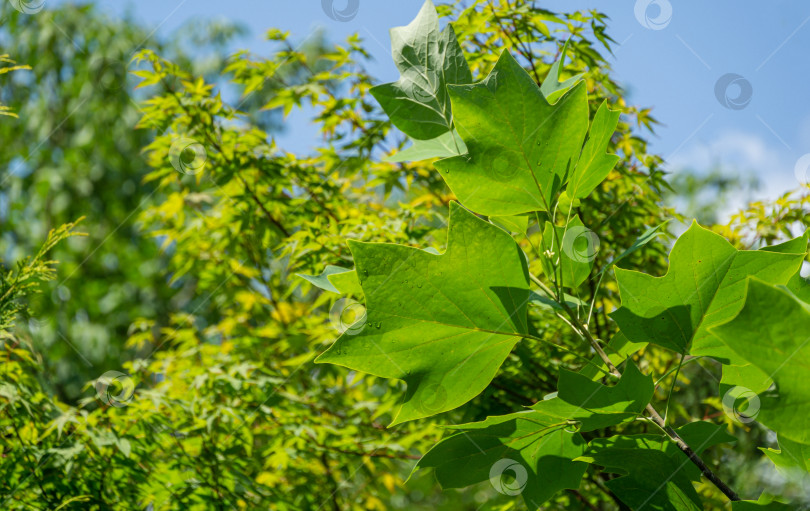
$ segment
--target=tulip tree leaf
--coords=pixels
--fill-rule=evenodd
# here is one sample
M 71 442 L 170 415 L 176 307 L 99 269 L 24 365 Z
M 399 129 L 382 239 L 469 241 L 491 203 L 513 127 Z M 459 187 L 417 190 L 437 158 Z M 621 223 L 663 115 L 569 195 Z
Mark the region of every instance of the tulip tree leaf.
M 616 110 L 610 110 L 607 106 L 607 102 L 603 101 L 593 119 L 582 153 L 572 174 L 566 190 L 569 196 L 575 198 L 585 198 L 604 180 L 620 159 L 618 155 L 605 152 L 618 123 L 620 111 Z
M 810 445 L 803 444 L 795 442 L 786 438 L 782 438 L 777 435 L 778 439 L 779 450 L 771 449 L 761 449 L 764 453 L 774 464 L 778 470 L 788 475 L 795 469 L 799 469 L 810 473 Z
M 412 138 L 423 140 L 433 139 L 450 131 L 453 123 L 451 105 L 446 88 L 447 84 L 466 84 L 472 81 L 471 73 L 453 29 L 449 24 L 441 32 L 436 10 L 431 0 L 426 0 L 416 18 L 407 26 L 390 29 L 393 59 L 401 75 L 399 81 L 372 87 L 370 91 L 396 127 Z
M 586 465 L 572 460 L 584 453 L 585 441 L 573 429 L 585 432 L 612 426 L 633 418 L 642 412 L 653 393 L 653 380 L 646 377 L 633 365 L 629 366 L 617 385 L 609 387 L 591 381 L 575 373 L 564 371 L 560 375 L 558 397 L 538 402 L 530 410 L 497 417 L 488 417 L 485 421 L 448 427 L 457 432 L 437 443 L 418 463 L 416 468 L 434 468 L 437 479 L 443 488 L 461 488 L 492 478 L 492 471 L 499 463 L 510 468 L 514 477 L 513 486 L 505 486 L 501 489 L 520 490 L 529 509 L 536 509 L 559 490 L 578 487 Z M 508 484 L 495 479 L 493 485 Z
M 361 328 L 347 330 L 317 361 L 323 363 L 333 363 L 382 377 L 403 379 L 409 386 L 394 424 L 425 417 L 456 408 L 473 398 L 487 386 L 512 348 L 527 331 L 527 303 L 529 299 L 529 279 L 525 257 L 511 235 L 451 202 L 447 250 L 441 256 L 411 247 L 380 243 L 349 242 L 366 300 L 366 324 Z
M 662 434 L 642 434 L 638 435 L 617 435 L 607 438 L 600 438 L 592 440 L 589 445 L 589 453 L 608 451 L 615 449 L 649 449 L 663 452 L 679 467 L 676 471 L 695 483 L 701 479 L 701 472 L 697 467 L 690 463 L 688 457 L 666 436 Z M 725 426 L 703 421 L 695 421 L 676 429 L 677 432 L 686 443 L 691 446 L 696 454 L 700 455 L 709 448 L 724 443 L 735 443 L 737 439 L 726 432 Z
M 412 139 L 411 145 L 395 154 L 385 158 L 384 161 L 393 163 L 413 161 L 420 161 L 433 158 L 444 158 L 465 153 L 467 149 L 464 142 L 455 130 L 453 130 L 433 139 L 427 140 Z
M 807 384 L 807 369 L 810 365 L 810 305 L 801 301 L 786 289 L 774 286 L 755 279 L 749 279 L 744 305 L 737 315 L 729 321 L 712 329 L 713 333 L 732 350 L 773 379 L 777 392 L 759 394 L 760 406 L 755 419 L 776 432 L 780 438 L 806 445 L 810 444 L 810 389 Z
M 810 240 L 810 228 L 802 236 L 774 246 L 761 248 L 761 250 L 785 253 L 802 253 L 806 254 L 808 250 L 808 243 Z M 810 303 L 810 280 L 806 279 L 801 276 L 800 271 L 797 271 L 788 282 L 785 286 L 795 295 L 804 302 Z
M 356 271 L 332 265 L 327 265 L 323 272 L 316 276 L 312 275 L 298 274 L 296 275 L 306 280 L 320 289 L 334 293 L 342 294 L 350 292 L 355 286 L 352 285 L 352 281 L 357 282 Z M 343 290 L 339 289 L 343 286 Z
M 742 386 L 757 394 L 765 391 L 772 385 L 772 379 L 755 366 L 743 360 L 735 360 L 734 363 L 723 366 L 720 390 L 722 396 L 733 386 Z M 806 253 L 810 231 L 806 231 L 804 235 L 780 244 L 759 249 L 763 251 L 792 254 Z M 800 274 L 800 268 L 788 281 L 785 286 L 805 302 L 810 302 L 810 287 Z
M 669 270 L 665 276 L 658 277 L 623 269 L 615 269 L 623 306 L 611 314 L 624 335 L 632 342 L 649 342 L 684 354 L 691 348 L 692 355 L 711 356 L 725 363 L 736 362 L 734 353 L 708 332 L 709 328 L 724 322 L 736 315 L 744 303 L 745 278 L 753 276 L 778 284 L 786 284 L 799 268 L 805 255 L 762 251 L 742 251 L 736 249 L 722 237 L 700 226 L 695 222 L 676 242 L 671 251 Z
M 655 447 L 653 443 L 642 448 L 633 447 L 623 440 L 629 437 L 613 437 L 605 439 L 597 439 L 589 444 L 589 450 L 579 460 L 602 466 L 609 472 L 621 475 L 604 483 L 614 495 L 632 509 L 647 509 L 665 511 L 697 511 L 703 509 L 700 498 L 686 474 L 678 469 L 683 463 Z
M 489 218 L 490 222 L 498 226 L 511 233 L 525 235 L 528 229 L 529 220 L 528 216 L 522 215 L 517 215 L 515 216 L 493 216 Z
M 464 205 L 477 213 L 489 216 L 512 215 L 535 211 L 545 211 L 576 165 L 588 126 L 588 107 L 585 82 L 578 83 L 554 105 L 549 104 L 534 81 L 510 54 L 504 51 L 491 72 L 483 81 L 468 85 L 449 85 L 448 90 L 452 101 L 455 124 L 468 149 L 467 154 L 439 160 L 435 163 L 450 188 Z
M 628 363 L 618 383 L 611 387 L 602 385 L 581 374 L 561 369 L 557 395 L 560 400 L 574 406 L 576 410 L 570 413 L 568 418 L 581 422 L 580 431 L 589 431 L 608 427 L 633 419 L 642 413 L 653 396 L 654 384 L 651 376 L 644 376 L 633 363 Z M 531 408 L 541 406 L 546 402 L 541 402 Z
M 768 499 L 762 497 L 757 501 L 752 501 L 748 500 L 731 502 L 731 507 L 732 511 L 793 511 L 795 508 L 789 505 L 771 500 L 773 498 Z
M 416 468 L 433 468 L 437 480 L 443 488 L 461 488 L 489 480 L 498 490 L 509 495 L 521 495 L 530 509 L 536 509 L 560 490 L 577 488 L 587 467 L 585 463 L 571 461 L 584 453 L 585 443 L 580 434 L 573 431 L 564 418 L 539 411 L 524 411 L 502 416 L 490 417 L 481 422 L 452 426 L 457 432 L 443 439 L 429 450 L 419 461 Z M 503 475 L 513 476 L 514 480 L 508 483 Z M 554 404 L 558 400 L 553 399 L 540 402 Z
M 584 76 L 584 73 L 577 74 L 563 81 L 560 81 L 568 46 L 570 40 L 566 40 L 558 58 L 552 65 L 546 78 L 541 85 L 540 89 L 543 95 L 549 103 L 553 104 L 578 81 Z

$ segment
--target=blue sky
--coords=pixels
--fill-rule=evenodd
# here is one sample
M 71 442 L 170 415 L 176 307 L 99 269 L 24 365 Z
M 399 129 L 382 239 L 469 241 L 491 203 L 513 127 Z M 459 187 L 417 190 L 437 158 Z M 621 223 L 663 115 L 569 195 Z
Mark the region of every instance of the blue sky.
M 620 45 L 610 59 L 617 79 L 629 90 L 632 103 L 653 107 L 653 114 L 663 123 L 652 140 L 652 150 L 664 156 L 672 172 L 687 167 L 702 171 L 719 162 L 730 172 L 755 173 L 763 186 L 756 196 L 773 198 L 799 184 L 795 170 L 796 162 L 810 151 L 810 95 L 807 88 L 810 69 L 810 2 L 771 1 L 766 4 L 749 0 L 682 1 L 653 0 L 623 1 L 547 0 L 537 4 L 556 11 L 596 7 L 610 16 L 609 33 Z M 237 46 L 265 54 L 271 48 L 262 38 L 266 29 L 273 26 L 289 31 L 300 40 L 321 26 L 332 40 L 341 40 L 354 31 L 362 36 L 375 59 L 370 71 L 382 81 L 392 81 L 399 77 L 390 58 L 388 28 L 408 23 L 420 8 L 422 0 L 361 0 L 356 17 L 343 23 L 327 16 L 318 0 L 234 0 L 227 2 L 212 0 L 141 0 L 137 2 L 98 2 L 102 9 L 117 16 L 128 9 L 147 26 L 166 35 L 193 17 L 225 18 L 245 24 L 250 30 L 250 35 L 238 41 Z M 306 119 L 296 118 L 281 141 L 288 150 L 302 150 L 315 139 Z M 718 80 L 731 72 L 740 77 L 725 80 L 730 84 L 719 95 L 734 107 L 734 99 L 750 85 L 750 96 L 743 108 L 735 109 L 722 105 L 715 91 Z M 340 11 L 348 0 L 335 0 L 335 7 Z M 800 168 L 800 177 L 810 172 Z

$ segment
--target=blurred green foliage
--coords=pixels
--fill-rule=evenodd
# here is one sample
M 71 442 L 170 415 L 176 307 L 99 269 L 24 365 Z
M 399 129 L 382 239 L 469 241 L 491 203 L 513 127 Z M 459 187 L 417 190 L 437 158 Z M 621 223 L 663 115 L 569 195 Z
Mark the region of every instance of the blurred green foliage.
M 1 508 L 65 509 L 508 509 L 516 504 L 487 486 L 441 494 L 431 477 L 420 472 L 405 484 L 414 461 L 443 435 L 438 425 L 479 419 L 530 405 L 555 389 L 559 367 L 577 367 L 589 352 L 551 313 L 533 312 L 534 325 L 548 343 L 522 341 L 487 390 L 466 406 L 438 417 L 386 430 L 402 384 L 311 362 L 339 333 L 333 309 L 336 296 L 321 292 L 294 274 L 317 274 L 328 264 L 351 265 L 345 238 L 440 248 L 445 241 L 444 216 L 452 196 L 430 163 L 384 163 L 381 159 L 404 145 L 368 92 L 377 81 L 363 67 L 369 56 L 357 35 L 338 45 L 321 38 L 298 50 L 291 35 L 272 29 L 266 34 L 277 50 L 267 57 L 243 52 L 221 58 L 224 42 L 240 33 L 235 26 L 200 25 L 189 39 L 154 41 L 135 22 L 106 19 L 90 7 L 58 6 L 25 17 L 4 5 L 0 42 L 3 52 L 33 68 L 2 82 L 2 98 L 21 118 L 0 120 L 1 224 L 4 261 L 14 261 L 35 253 L 49 230 L 83 217 L 87 236 L 64 241 L 51 252 L 61 263 L 55 280 L 43 284 L 44 294 L 29 299 L 36 319 L 22 315 L 15 329 L 8 328 L 0 356 Z M 617 167 L 576 212 L 602 239 L 594 267 L 601 268 L 651 227 L 677 214 L 661 205 L 666 185 L 660 157 L 648 153 L 646 138 L 656 123 L 649 110 L 628 104 L 604 57 L 612 47 L 604 15 L 594 12 L 555 13 L 526 5 L 516 8 L 504 1 L 438 6 L 452 22 L 476 79 L 490 71 L 501 48 L 510 50 L 540 83 L 566 40 L 570 43 L 562 78 L 584 72 L 593 114 L 603 99 L 623 113 L 609 150 L 623 156 Z M 807 207 L 806 196 L 781 203 L 779 222 L 767 224 L 772 205 L 756 207 L 720 231 L 743 242 L 759 236 L 769 243 L 783 238 Z M 671 418 L 724 417 L 718 398 L 707 399 L 706 368 L 697 363 L 680 373 L 676 392 L 693 383 Z M 275 140 L 284 118 L 309 114 L 321 142 L 310 154 L 292 154 Z M 607 509 L 614 505 L 598 475 L 589 473 L 579 491 L 559 495 L 550 505 L 578 509 Z M 592 326 L 602 339 L 616 330 L 606 315 L 619 304 L 616 284 L 608 273 L 596 299 Z M 625 259 L 621 266 L 663 275 L 667 247 L 653 242 Z M 665 399 L 677 357 L 647 347 L 642 368 L 663 376 L 656 398 Z M 725 455 L 718 447 L 707 458 L 732 485 L 739 479 L 756 486 L 738 467 L 719 464 Z M 698 489 L 711 505 L 722 506 L 715 489 L 702 483 Z M 523 244 L 539 244 L 541 233 L 533 230 Z

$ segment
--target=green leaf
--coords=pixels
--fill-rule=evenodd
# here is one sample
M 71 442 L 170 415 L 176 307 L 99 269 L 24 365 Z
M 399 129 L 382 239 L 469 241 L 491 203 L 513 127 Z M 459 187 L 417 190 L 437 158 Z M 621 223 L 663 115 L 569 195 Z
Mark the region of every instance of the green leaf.
M 736 501 L 731 503 L 732 511 L 791 511 L 795 509 L 794 507 L 779 502 L 773 501 L 773 497 L 763 494 L 758 501 Z
M 370 91 L 380 104 L 395 126 L 412 138 L 423 140 L 433 139 L 452 130 L 453 118 L 446 88 L 447 84 L 466 84 L 472 81 L 471 73 L 453 29 L 449 23 L 441 32 L 435 7 L 430 0 L 426 0 L 416 18 L 407 26 L 390 29 L 393 59 L 401 75 L 399 81 L 372 87 Z
M 349 242 L 366 300 L 367 319 L 363 328 L 347 330 L 316 362 L 333 363 L 382 377 L 403 379 L 409 386 L 394 424 L 428 416 L 456 408 L 470 400 L 486 387 L 512 348 L 527 331 L 527 304 L 529 297 L 529 281 L 525 256 L 510 235 L 452 202 L 451 206 L 447 250 L 439 256 L 414 248 L 392 244 Z
M 602 385 L 581 374 L 561 369 L 557 395 L 560 400 L 578 409 L 570 413 L 568 418 L 581 422 L 580 431 L 588 431 L 604 428 L 632 420 L 643 412 L 653 395 L 654 385 L 652 378 L 641 373 L 633 363 L 628 363 L 618 383 L 612 387 Z M 542 406 L 544 401 L 532 407 Z
M 682 463 L 662 451 L 658 440 L 645 438 L 653 435 L 635 435 L 635 437 L 616 437 L 596 439 L 589 444 L 588 450 L 579 460 L 602 466 L 609 472 L 622 475 L 604 483 L 619 499 L 632 509 L 645 509 L 665 511 L 697 511 L 703 509 L 700 499 L 686 473 L 680 470 Z
M 802 253 L 806 254 L 808 249 L 808 241 L 810 241 L 810 228 L 803 233 L 803 235 L 778 245 L 762 248 L 761 250 L 771 251 L 783 253 Z M 797 271 L 786 285 L 787 288 L 800 299 L 805 302 L 810 303 L 810 280 L 801 277 L 800 271 Z
M 452 101 L 456 126 L 468 149 L 468 154 L 440 160 L 435 163 L 450 188 L 465 206 L 480 214 L 489 216 L 512 215 L 547 209 L 576 164 L 588 126 L 588 108 L 585 84 L 581 82 L 568 91 L 556 105 L 550 105 L 532 79 L 508 52 L 504 51 L 490 74 L 481 82 L 469 85 L 450 85 L 448 89 Z
M 607 107 L 607 101 L 603 101 L 596 113 L 592 122 L 582 153 L 572 174 L 566 190 L 569 196 L 575 198 L 585 198 L 604 180 L 620 159 L 619 155 L 606 153 L 607 149 L 618 122 L 621 111 L 611 110 Z
M 542 239 L 543 250 L 553 253 L 555 258 L 559 257 L 558 271 L 556 276 L 548 276 L 555 279 L 563 287 L 576 288 L 582 283 L 586 281 L 593 267 L 593 263 L 598 251 L 598 238 L 593 232 L 586 228 L 578 216 L 575 216 L 569 220 L 567 227 L 557 226 L 553 228 L 557 231 L 555 236 L 551 222 L 546 222 Z
M 766 391 L 773 383 L 770 377 L 755 366 L 748 363 L 743 360 L 736 360 L 731 363 L 723 366 L 720 388 L 721 395 L 725 395 L 727 391 L 736 386 L 742 386 L 757 394 Z M 810 231 L 806 231 L 804 235 L 777 245 L 761 248 L 762 251 L 790 254 L 806 253 Z M 810 285 L 800 276 L 801 265 L 794 275 L 786 282 L 786 287 L 806 302 L 810 301 Z
M 525 235 L 528 229 L 529 217 L 524 215 L 516 215 L 514 216 L 493 216 L 489 217 L 490 222 L 497 226 L 501 227 L 509 233 Z
M 584 452 L 585 442 L 578 433 L 570 431 L 566 420 L 552 414 L 545 414 L 539 411 L 525 411 L 502 416 L 489 418 L 481 422 L 461 425 L 451 428 L 459 432 L 443 439 L 422 457 L 415 468 L 433 468 L 437 480 L 443 488 L 461 488 L 489 480 L 497 490 L 508 495 L 521 495 L 529 509 L 537 509 L 560 490 L 578 488 L 587 465 L 573 460 Z M 515 478 L 509 482 L 504 481 L 504 473 Z M 550 403 L 559 400 L 551 399 L 537 404 Z
M 467 149 L 465 143 L 458 134 L 456 130 L 453 130 L 433 139 L 425 140 L 412 139 L 410 146 L 393 155 L 386 157 L 383 161 L 395 163 L 413 161 L 420 161 L 433 158 L 444 158 L 466 153 Z
M 610 437 L 593 439 L 589 445 L 589 451 L 595 451 L 605 449 L 652 449 L 664 452 L 678 463 L 688 462 L 688 458 L 663 432 L 654 434 L 618 435 Z M 680 427 L 675 430 L 693 450 L 696 454 L 700 455 L 706 450 L 714 446 L 724 443 L 735 443 L 738 439 L 726 432 L 725 426 L 705 421 L 695 421 Z M 701 473 L 699 469 L 690 463 L 684 463 L 682 470 L 690 471 L 690 467 L 695 470 L 689 476 L 691 480 L 696 481 L 700 479 Z
M 810 305 L 799 300 L 788 290 L 770 285 L 756 279 L 749 279 L 744 305 L 737 315 L 726 323 L 712 328 L 713 333 L 732 350 L 773 379 L 777 392 L 761 394 L 758 414 L 753 414 L 757 420 L 778 433 L 779 437 L 810 446 L 810 389 L 807 384 L 807 369 L 810 365 Z
M 323 272 L 317 276 L 302 274 L 295 274 L 306 280 L 320 289 L 334 293 L 342 294 L 348 292 L 345 288 L 342 292 L 334 281 L 336 280 L 340 283 L 348 284 L 351 288 L 351 280 L 356 280 L 356 271 L 333 265 L 327 265 Z M 353 276 L 348 276 L 348 281 L 346 274 L 353 274 Z M 342 279 L 336 276 L 345 275 Z
M 793 470 L 799 469 L 810 473 L 810 445 L 802 444 L 791 440 L 787 438 L 778 437 L 779 450 L 762 448 L 761 449 L 765 454 L 774 464 L 779 471 L 786 475 L 790 475 Z
M 529 304 L 544 309 L 562 312 L 566 311 L 557 301 L 543 294 L 533 291 L 531 292 Z M 572 295 L 565 293 L 564 298 L 566 305 L 575 310 L 580 307 L 586 307 L 588 304 L 582 300 Z
M 632 342 L 650 342 L 680 353 L 685 353 L 691 348 L 691 354 L 698 356 L 711 356 L 725 363 L 731 362 L 735 355 L 708 332 L 708 328 L 722 323 L 735 316 L 743 304 L 746 277 L 754 276 L 779 284 L 784 284 L 799 270 L 804 254 L 787 254 L 764 251 L 741 251 L 736 249 L 722 237 L 694 223 L 677 241 L 671 250 L 669 270 L 664 277 L 655 277 L 630 270 L 616 269 L 616 275 L 622 299 L 622 307 L 611 314 L 625 336 Z
M 543 95 L 549 103 L 553 104 L 579 80 L 584 76 L 584 73 L 577 74 L 560 83 L 561 75 L 570 39 L 565 42 L 558 58 L 552 65 L 546 78 L 543 82 L 540 89 Z

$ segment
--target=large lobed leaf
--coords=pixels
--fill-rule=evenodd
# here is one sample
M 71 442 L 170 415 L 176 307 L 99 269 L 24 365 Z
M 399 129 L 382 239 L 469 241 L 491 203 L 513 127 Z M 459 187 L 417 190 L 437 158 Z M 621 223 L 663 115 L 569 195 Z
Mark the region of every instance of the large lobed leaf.
M 730 349 L 771 378 L 776 386 L 775 392 L 767 392 L 760 395 L 760 407 L 755 419 L 778 433 L 781 442 L 787 441 L 810 446 L 810 388 L 807 384 L 808 370 L 810 366 L 810 305 L 800 300 L 784 287 L 777 287 L 755 279 L 749 279 L 744 305 L 730 321 L 712 328 L 712 332 Z
M 451 107 L 446 88 L 447 84 L 466 84 L 472 81 L 470 70 L 451 25 L 440 31 L 438 18 L 434 5 L 430 0 L 426 0 L 416 18 L 408 26 L 392 28 L 390 32 L 393 59 L 401 74 L 400 79 L 396 82 L 375 86 L 370 91 L 380 104 L 394 125 L 412 138 L 422 140 L 434 139 L 451 131 L 453 120 Z
M 512 348 L 527 332 L 527 304 L 529 297 L 529 280 L 525 257 L 510 235 L 501 229 L 479 218 L 454 202 L 451 204 L 447 250 L 439 256 L 416 248 L 390 244 L 349 242 L 366 302 L 367 320 L 362 329 L 352 328 L 342 335 L 316 362 L 331 363 L 383 377 L 401 379 L 408 383 L 407 392 L 394 424 L 425 417 L 456 408 L 473 398 L 487 386 Z
M 464 205 L 481 214 L 490 215 L 509 215 L 547 209 L 552 199 L 576 164 L 588 126 L 588 107 L 584 81 L 573 87 L 554 105 L 549 104 L 534 81 L 510 54 L 504 50 L 492 71 L 481 83 L 448 87 L 454 110 L 456 126 L 468 149 L 468 154 L 436 161 L 436 165 L 451 189 Z
M 676 242 L 671 251 L 669 270 L 664 277 L 656 277 L 631 270 L 617 269 L 616 275 L 622 300 L 622 307 L 611 314 L 628 340 L 635 342 L 650 342 L 681 353 L 689 351 L 692 355 L 711 356 L 725 363 L 734 362 L 735 354 L 707 332 L 709 328 L 722 323 L 735 316 L 743 305 L 746 278 L 754 276 L 776 284 L 786 284 L 798 271 L 804 258 L 804 253 L 783 253 L 763 250 L 749 251 L 737 250 L 724 238 L 700 226 L 695 222 Z
M 518 62 L 505 50 L 487 78 L 475 84 L 447 86 L 453 107 L 455 124 L 467 147 L 467 154 L 439 160 L 435 164 L 451 189 L 465 206 L 483 215 L 510 215 L 536 211 L 546 211 L 567 180 L 573 176 L 574 198 L 586 196 L 604 179 L 619 157 L 604 154 L 618 120 L 618 112 L 609 111 L 605 103 L 600 107 L 594 120 L 587 143 L 583 146 L 588 128 L 588 106 L 585 83 L 581 81 L 565 92 L 555 104 L 549 103 L 538 86 Z

